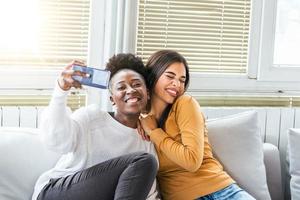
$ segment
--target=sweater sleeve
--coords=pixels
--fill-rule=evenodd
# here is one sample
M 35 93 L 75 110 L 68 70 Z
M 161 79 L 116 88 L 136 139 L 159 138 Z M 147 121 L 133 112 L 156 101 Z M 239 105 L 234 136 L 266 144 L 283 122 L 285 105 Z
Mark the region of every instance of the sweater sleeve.
M 171 160 L 183 168 L 189 171 L 193 172 L 197 171 L 200 167 L 202 163 L 204 152 L 204 134 L 205 128 L 204 124 L 205 122 L 198 103 L 196 100 L 189 96 L 183 96 L 177 100 L 177 101 L 173 106 L 175 113 L 175 122 L 179 129 L 180 142 L 176 141 L 167 134 L 164 130 L 159 128 L 151 131 L 150 136 L 151 139 L 164 154 Z
M 72 118 L 72 114 L 71 110 L 67 106 L 67 97 L 68 91 L 65 91 L 60 88 L 57 82 L 50 102 L 48 107 L 43 111 L 41 121 L 40 128 L 43 134 L 43 138 L 44 142 L 49 149 L 56 152 L 62 153 L 66 153 L 74 151 L 77 143 L 84 129 L 81 124 L 80 124 Z M 85 118 L 84 113 L 78 110 L 76 115 L 82 115 L 82 118 Z

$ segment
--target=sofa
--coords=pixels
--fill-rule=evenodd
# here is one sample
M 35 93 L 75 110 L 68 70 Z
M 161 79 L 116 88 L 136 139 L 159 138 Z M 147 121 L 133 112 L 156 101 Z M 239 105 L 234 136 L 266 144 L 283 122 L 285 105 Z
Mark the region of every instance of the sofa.
M 207 120 L 207 125 L 210 142 L 214 151 L 214 155 L 220 160 L 226 170 L 240 186 L 256 198 L 260 200 L 266 200 L 271 199 L 276 200 L 280 200 L 284 199 L 282 187 L 280 158 L 278 148 L 274 145 L 262 142 L 258 125 L 257 111 L 249 111 L 215 119 Z M 60 156 L 59 154 L 47 150 L 42 141 L 42 134 L 39 129 L 35 128 L 1 127 L 0 132 L 0 200 L 27 200 L 31 198 L 35 182 L 41 173 L 53 167 Z

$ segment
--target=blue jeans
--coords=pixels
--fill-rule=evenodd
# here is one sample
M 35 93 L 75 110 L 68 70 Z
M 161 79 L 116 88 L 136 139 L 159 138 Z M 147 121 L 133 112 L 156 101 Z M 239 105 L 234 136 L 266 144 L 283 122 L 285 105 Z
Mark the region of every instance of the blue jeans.
M 201 197 L 195 200 L 254 200 L 256 199 L 242 189 L 237 185 L 235 184 L 231 184 L 225 188 L 211 194 Z

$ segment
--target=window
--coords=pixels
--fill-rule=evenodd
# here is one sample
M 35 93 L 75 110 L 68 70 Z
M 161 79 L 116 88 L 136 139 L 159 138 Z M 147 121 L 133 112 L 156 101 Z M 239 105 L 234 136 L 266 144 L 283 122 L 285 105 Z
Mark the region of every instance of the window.
M 141 56 L 146 60 L 150 54 L 159 49 L 175 49 L 181 53 L 187 58 L 191 71 L 199 72 L 218 73 L 230 73 L 245 74 L 247 70 L 247 59 L 250 15 L 250 0 L 237 0 L 233 1 L 207 0 L 198 1 L 192 0 L 187 1 L 173 0 L 139 0 L 139 7 L 138 28 L 137 39 L 137 54 Z
M 293 65 L 291 59 L 288 65 L 278 64 L 282 47 L 283 31 L 287 37 L 288 32 L 283 30 L 282 22 L 298 24 L 299 0 L 270 0 L 266 1 L 256 0 L 191 0 L 187 1 L 175 0 L 139 0 L 138 9 L 138 23 L 136 45 L 136 52 L 145 60 L 155 51 L 164 48 L 176 49 L 186 57 L 190 65 L 192 74 L 189 92 L 196 96 L 208 94 L 238 95 L 271 96 L 298 95 L 300 90 L 299 78 L 300 74 L 300 68 Z M 283 9 L 287 9 L 287 3 L 293 16 L 288 17 L 282 14 Z M 294 36 L 298 39 L 298 26 L 293 25 Z M 292 56 L 290 47 L 283 52 L 287 55 Z M 299 45 L 292 44 L 299 49 Z
M 88 47 L 90 0 L 10 0 L 0 2 L 0 22 L 1 26 L 0 39 L 0 71 L 1 75 L 0 84 L 0 105 L 34 106 L 43 106 L 47 105 L 50 99 L 55 80 L 62 68 L 73 59 L 78 59 L 87 60 Z M 85 91 L 77 91 L 71 93 L 68 99 L 68 105 L 73 109 L 77 108 L 85 104 Z
M 300 46 L 300 1 L 296 0 L 279 0 L 277 5 L 276 26 L 275 39 L 274 58 L 273 63 L 278 66 L 285 67 L 289 66 L 300 67 L 300 56 L 299 58 Z
M 7 93 L 4 95 L 0 95 L 0 114 L 1 112 L 1 106 L 7 107 L 7 106 L 11 107 L 12 106 L 22 107 L 23 106 L 28 107 L 26 106 L 33 107 L 43 107 L 48 106 L 51 95 L 47 94 L 43 94 L 42 92 L 34 94 L 26 94 L 28 93 L 22 94 L 18 94 L 11 92 L 12 93 Z M 86 95 L 82 93 L 76 92 L 71 92 L 71 93 L 68 97 L 67 105 L 73 110 L 75 110 L 82 106 L 86 104 Z
M 300 47 L 298 45 L 300 44 L 298 35 L 300 34 L 300 16 L 299 12 L 300 2 L 292 0 L 271 0 L 269 1 L 264 1 L 262 8 L 263 11 L 262 16 L 261 43 L 260 56 L 259 63 L 260 67 L 258 76 L 260 80 L 271 81 L 279 81 L 292 82 L 299 81 L 300 71 L 300 62 L 299 57 L 295 51 L 299 51 Z
M 30 0 L 26 1 L 18 0 L 11 0 L 9 1 L 1 1 L 0 23 L 2 27 L 0 34 L 0 70 L 2 74 L 6 74 L 6 78 L 2 79 L 1 84 L 1 88 L 35 88 L 40 89 L 53 88 L 53 82 L 59 70 L 73 59 L 78 59 L 87 60 L 89 27 L 89 10 L 90 4 L 89 0 Z

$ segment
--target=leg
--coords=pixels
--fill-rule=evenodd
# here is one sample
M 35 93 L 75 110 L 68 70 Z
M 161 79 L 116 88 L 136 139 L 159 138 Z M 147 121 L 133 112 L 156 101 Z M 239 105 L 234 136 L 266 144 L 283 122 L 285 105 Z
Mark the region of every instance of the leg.
M 135 158 L 134 164 L 130 165 L 124 170 L 119 179 L 117 187 L 115 193 L 115 200 L 130 200 L 128 199 L 137 200 L 145 200 L 153 184 L 153 182 L 156 176 L 157 170 L 157 161 L 152 155 L 148 154 L 147 156 L 140 156 Z
M 46 185 L 37 198 L 39 200 L 54 200 L 58 199 L 67 200 L 87 200 L 85 199 L 94 200 L 99 199 L 103 200 L 122 199 L 146 199 L 156 175 L 157 165 L 155 158 L 151 155 L 146 153 L 133 153 L 106 161 L 89 168 L 68 176 L 52 180 Z
M 229 199 L 232 200 L 254 200 L 256 199 L 242 189 L 237 185 L 236 184 L 232 184 L 227 187 L 211 194 L 207 195 L 203 197 L 198 198 L 197 200 L 214 200 L 212 199 L 225 200 Z

